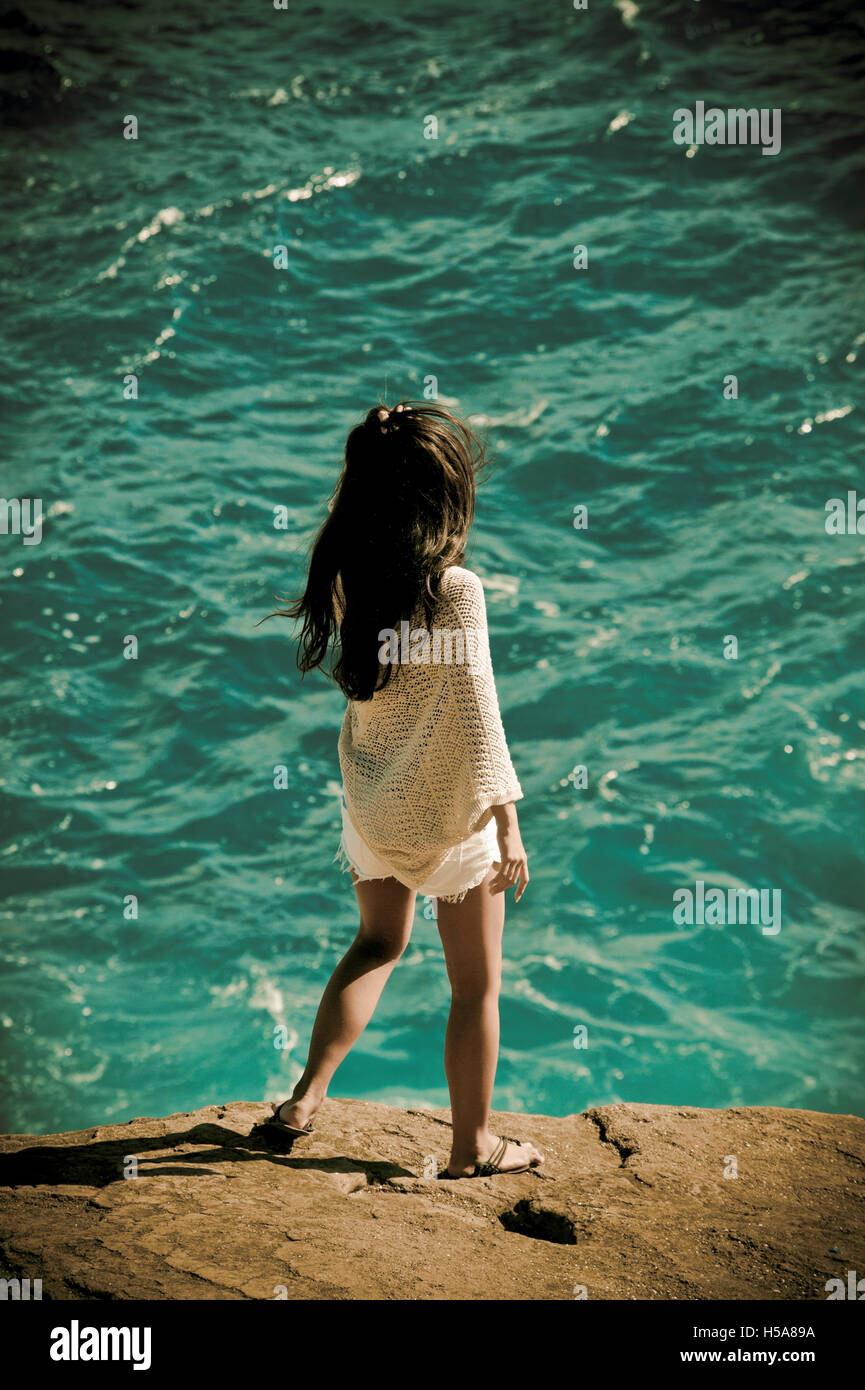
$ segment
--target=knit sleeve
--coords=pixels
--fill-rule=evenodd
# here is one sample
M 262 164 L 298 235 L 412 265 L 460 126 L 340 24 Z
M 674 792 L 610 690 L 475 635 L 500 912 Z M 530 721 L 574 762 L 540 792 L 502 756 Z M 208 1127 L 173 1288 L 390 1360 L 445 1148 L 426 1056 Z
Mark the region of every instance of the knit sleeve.
M 492 670 L 484 593 L 480 579 L 470 571 L 457 568 L 448 571 L 436 622 L 442 624 L 453 623 L 456 632 L 462 634 L 464 660 L 457 660 L 445 667 L 445 678 L 450 699 L 455 738 L 453 774 L 461 792 L 461 805 L 466 808 L 468 832 L 472 834 L 483 828 L 492 817 L 492 808 L 522 799 L 523 793 L 509 754 Z

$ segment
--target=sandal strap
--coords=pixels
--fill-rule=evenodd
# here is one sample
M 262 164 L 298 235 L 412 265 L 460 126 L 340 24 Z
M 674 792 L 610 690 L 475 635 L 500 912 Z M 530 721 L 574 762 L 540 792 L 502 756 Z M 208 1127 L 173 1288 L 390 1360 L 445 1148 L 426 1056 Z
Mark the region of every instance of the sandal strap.
M 500 1136 L 494 1149 L 486 1161 L 477 1165 L 477 1174 L 482 1175 L 492 1175 L 500 1172 L 499 1164 L 505 1155 L 509 1141 L 506 1136 Z

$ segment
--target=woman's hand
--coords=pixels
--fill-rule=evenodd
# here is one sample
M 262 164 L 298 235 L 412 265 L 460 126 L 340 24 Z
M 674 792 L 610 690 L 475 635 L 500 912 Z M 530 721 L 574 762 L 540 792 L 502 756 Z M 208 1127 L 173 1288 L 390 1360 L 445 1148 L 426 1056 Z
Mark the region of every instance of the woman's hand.
M 497 828 L 497 839 L 500 857 L 492 866 L 498 871 L 489 886 L 492 894 L 506 891 L 511 887 L 516 887 L 515 902 L 519 901 L 529 882 L 527 856 L 521 838 L 515 805 L 511 803 L 506 806 L 492 808 Z

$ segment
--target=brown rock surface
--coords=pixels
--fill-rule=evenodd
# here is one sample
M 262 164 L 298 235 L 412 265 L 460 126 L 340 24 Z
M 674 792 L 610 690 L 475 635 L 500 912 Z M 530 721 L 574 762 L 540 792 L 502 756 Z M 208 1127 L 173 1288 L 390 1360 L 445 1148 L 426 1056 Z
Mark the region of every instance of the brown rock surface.
M 268 1105 L 237 1102 L 161 1119 L 143 1119 L 50 1137 L 15 1135 L 0 1139 L 0 1277 L 42 1278 L 44 1299 L 369 1299 L 572 1300 L 579 1285 L 590 1299 L 824 1299 L 827 1279 L 865 1268 L 865 1120 L 775 1107 L 714 1110 L 623 1104 L 563 1117 L 496 1114 L 494 1129 L 536 1142 L 548 1156 L 542 1172 L 453 1182 L 422 1176 L 448 1159 L 448 1112 L 400 1109 L 358 1101 L 327 1100 L 317 1119 L 315 1135 L 283 1154 L 248 1131 L 271 1111 Z M 730 1155 L 736 1158 L 739 1176 L 724 1178 Z

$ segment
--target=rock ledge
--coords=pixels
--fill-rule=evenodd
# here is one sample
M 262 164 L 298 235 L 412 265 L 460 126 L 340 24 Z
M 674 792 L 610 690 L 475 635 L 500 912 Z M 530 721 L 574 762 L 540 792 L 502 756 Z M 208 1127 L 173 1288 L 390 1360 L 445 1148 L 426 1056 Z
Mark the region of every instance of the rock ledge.
M 52 1136 L 11 1135 L 0 1139 L 0 1277 L 41 1278 L 44 1299 L 570 1300 L 583 1295 L 592 1299 L 826 1299 L 826 1280 L 865 1270 L 865 1120 L 775 1107 L 716 1110 L 621 1104 L 560 1118 L 497 1113 L 494 1128 L 536 1142 L 548 1156 L 543 1171 L 493 1179 L 434 1181 L 435 1163 L 446 1164 L 449 1141 L 448 1111 L 395 1108 L 361 1101 L 328 1100 L 317 1117 L 315 1135 L 282 1153 L 249 1131 L 271 1107 L 243 1102 Z

